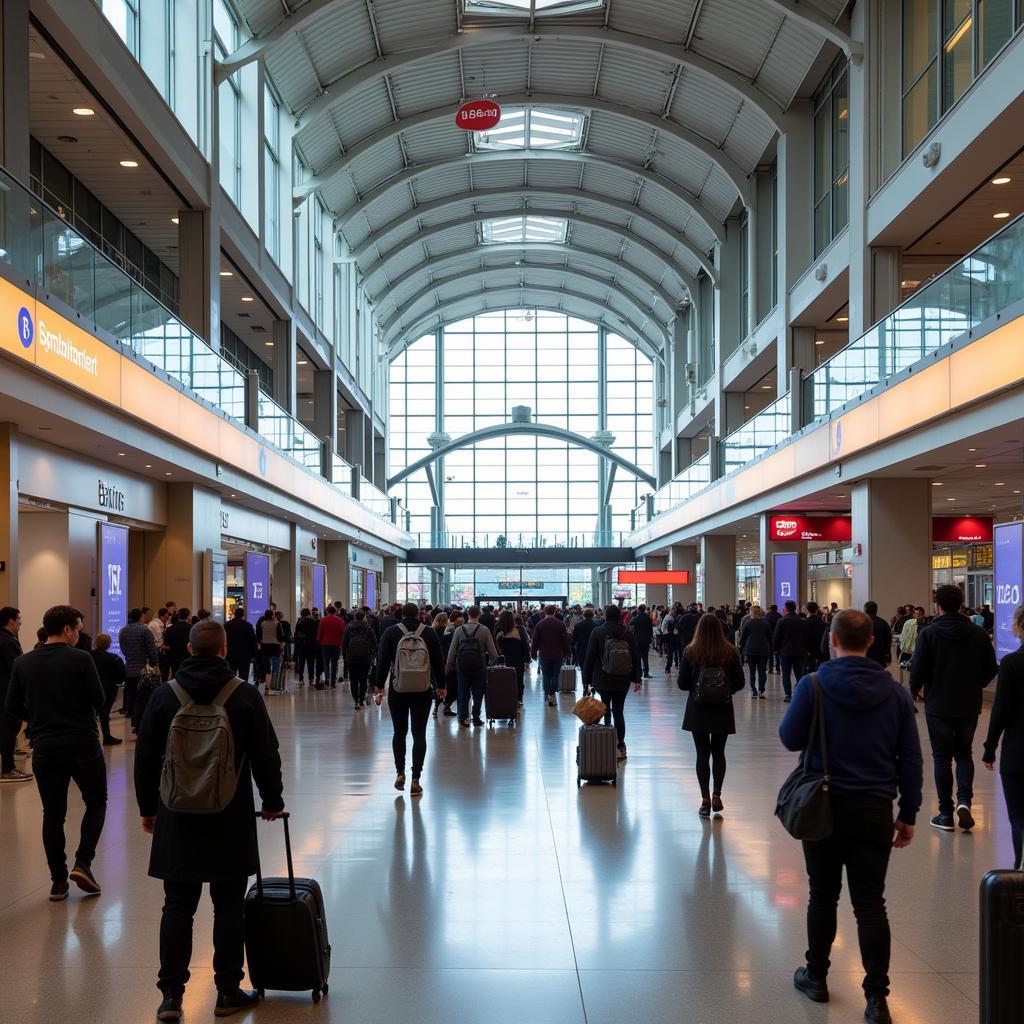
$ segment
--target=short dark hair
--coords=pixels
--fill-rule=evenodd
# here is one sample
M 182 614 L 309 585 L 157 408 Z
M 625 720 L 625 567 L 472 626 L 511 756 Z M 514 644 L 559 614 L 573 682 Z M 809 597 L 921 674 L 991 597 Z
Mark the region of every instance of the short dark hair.
M 311 613 L 309 608 L 302 608 L 300 612 L 300 617 L 309 617 Z
M 606 623 L 621 623 L 622 619 L 622 612 L 618 605 L 610 604 L 605 609 L 605 619 Z
M 186 608 L 180 608 L 177 613 L 177 619 L 180 621 L 188 620 L 191 616 L 190 610 Z
M 196 614 L 196 618 L 200 621 L 210 618 L 212 613 L 208 609 L 200 608 Z
M 863 608 L 865 613 L 870 616 L 876 615 L 878 611 L 878 607 L 877 602 L 870 600 L 865 602 Z
M 583 612 L 584 619 L 593 619 L 595 614 L 595 610 L 591 607 L 588 606 Z
M 198 657 L 217 657 L 226 643 L 226 634 L 223 626 L 211 618 L 197 623 L 191 628 L 189 636 L 189 644 L 194 655 Z
M 139 622 L 143 616 L 144 612 L 142 608 L 133 608 L 128 613 L 127 618 L 128 622 L 133 623 Z
M 66 627 L 77 628 L 84 617 L 81 611 L 69 605 L 59 605 L 48 608 L 43 617 L 43 628 L 46 632 L 47 637 L 57 636 L 61 635 Z
M 787 612 L 795 612 L 797 607 L 795 601 L 791 600 L 787 600 L 784 605 Z
M 467 617 L 476 619 L 480 617 L 481 613 L 481 610 L 479 606 L 473 605 L 468 610 Z
M 640 604 L 637 609 L 638 614 L 646 613 L 647 609 L 645 604 Z
M 806 608 L 809 614 L 816 614 L 819 610 L 819 605 L 815 602 L 811 601 L 806 604 Z
M 852 609 L 845 609 L 840 611 L 833 617 L 830 629 L 831 635 L 835 636 L 840 647 L 854 651 L 866 651 L 872 644 L 874 632 L 874 625 L 869 614 Z
M 245 611 L 244 607 L 240 605 L 236 605 L 233 613 L 234 617 L 240 619 L 245 616 Z
M 549 604 L 545 606 L 544 611 L 545 615 L 549 616 L 553 616 L 557 610 L 553 604 Z
M 5 606 L 0 609 L 0 627 L 6 626 L 10 622 L 16 619 L 20 614 L 20 610 L 12 606 Z
M 404 618 L 418 618 L 419 613 L 419 609 L 418 605 L 412 602 L 407 602 L 402 608 L 402 614 Z M 479 610 L 477 610 L 477 614 L 479 614 Z
M 942 585 L 935 592 L 935 603 L 941 608 L 944 613 L 950 614 L 959 611 L 963 604 L 963 594 L 960 588 L 955 585 Z
M 356 622 L 362 622 L 366 619 L 366 614 L 364 610 L 360 609 L 355 612 L 354 617 Z

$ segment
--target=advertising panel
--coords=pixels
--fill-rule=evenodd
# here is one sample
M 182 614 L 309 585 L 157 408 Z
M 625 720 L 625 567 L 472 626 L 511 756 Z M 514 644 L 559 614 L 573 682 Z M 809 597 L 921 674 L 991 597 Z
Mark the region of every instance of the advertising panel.
M 1013 633 L 1012 627 L 1014 612 L 1021 603 L 1024 580 L 1024 523 L 1015 522 L 997 525 L 994 530 L 994 585 L 995 591 L 994 622 L 995 647 L 997 660 L 1018 649 L 1020 643 Z
M 245 600 L 246 618 L 254 625 L 267 609 L 270 601 L 270 557 L 267 553 L 245 552 L 244 557 Z
M 685 585 L 690 583 L 690 572 L 686 570 L 618 570 L 616 583 L 622 584 Z
M 127 623 L 127 600 L 128 574 L 127 569 L 128 527 L 102 522 L 97 524 L 99 536 L 98 585 L 98 609 L 99 631 L 109 634 L 112 640 L 111 649 L 115 654 L 121 655 L 118 641 L 120 629 Z
M 800 604 L 799 589 L 799 555 L 794 552 L 780 552 L 772 554 L 773 575 L 774 585 L 772 601 L 781 611 L 786 601 L 792 600 Z
M 326 603 L 326 564 L 314 563 L 312 566 L 312 603 L 314 607 L 323 610 Z
M 377 608 L 377 574 L 371 571 L 366 573 L 364 604 L 371 609 Z
M 939 543 L 991 543 L 993 538 L 993 517 L 953 517 L 943 516 L 932 518 L 932 541 Z
M 806 541 L 850 542 L 852 538 L 851 516 L 806 516 L 798 514 L 773 512 L 769 514 L 768 533 L 771 541 L 801 540 Z

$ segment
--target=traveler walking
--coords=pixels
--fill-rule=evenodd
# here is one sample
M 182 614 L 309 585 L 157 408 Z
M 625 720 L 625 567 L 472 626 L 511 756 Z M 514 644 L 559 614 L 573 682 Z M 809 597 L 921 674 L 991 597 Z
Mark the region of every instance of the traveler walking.
M 582 616 L 572 629 L 571 642 L 574 663 L 580 666 L 584 663 L 590 638 L 593 632 L 599 624 L 595 618 L 595 610 L 589 606 L 582 611 Z
M 916 816 L 921 804 L 922 766 L 919 738 L 909 694 L 867 655 L 873 636 L 873 623 L 867 614 L 851 609 L 837 613 L 831 625 L 832 658 L 813 675 L 802 678 L 778 732 L 784 747 L 795 752 L 806 749 L 815 726 L 817 700 L 823 712 L 824 742 L 814 746 L 827 752 L 833 832 L 828 838 L 803 842 L 810 894 L 807 916 L 808 945 L 805 965 L 795 971 L 794 986 L 814 1002 L 827 1002 L 829 959 L 837 928 L 837 908 L 844 866 L 858 928 L 858 937 L 864 970 L 865 1018 L 870 1024 L 892 1024 L 888 1007 L 891 937 L 884 899 L 885 880 L 891 850 L 907 847 L 913 839 Z M 821 772 L 821 758 L 815 752 L 811 767 Z M 892 803 L 899 798 L 898 820 L 893 821 Z
M 333 606 L 328 606 L 317 630 L 317 643 L 320 648 L 326 685 L 332 688 L 336 688 L 339 661 L 346 624 L 343 618 L 339 616 Z M 318 682 L 316 688 L 323 689 L 325 685 Z
M 509 610 L 504 610 L 498 615 L 495 640 L 499 655 L 504 658 L 505 663 L 516 670 L 518 686 L 518 703 L 522 706 L 525 689 L 525 667 L 530 658 L 530 640 L 523 625 L 517 625 L 513 613 Z
M 119 632 L 118 645 L 125 662 L 125 682 L 120 713 L 130 718 L 136 728 L 135 708 L 139 677 L 143 669 L 148 666 L 158 666 L 159 660 L 158 647 L 151 630 L 142 623 L 143 613 L 142 609 L 136 608 L 128 612 L 127 623 Z
M 806 604 L 807 617 L 804 621 L 806 636 L 806 659 L 804 665 L 804 672 L 808 673 L 814 671 L 823 659 L 822 650 L 822 644 L 828 627 L 819 609 L 819 605 L 813 601 Z
M 906 618 L 899 633 L 898 643 L 899 661 L 900 667 L 904 669 L 909 668 L 920 632 L 926 626 L 925 611 L 922 606 L 914 606 L 912 610 L 912 615 Z
M 97 717 L 105 703 L 105 695 L 91 655 L 76 649 L 83 615 L 71 606 L 61 605 L 48 608 L 42 622 L 48 638 L 42 646 L 18 658 L 13 666 L 4 708 L 28 723 L 31 730 L 35 778 L 43 808 L 42 837 L 51 879 L 50 901 L 57 902 L 67 898 L 69 887 L 64 826 L 70 782 L 75 781 L 85 806 L 71 879 L 86 895 L 97 895 L 102 891 L 91 870 L 104 823 L 107 799 L 106 766 L 97 731 Z
M 123 741 L 111 734 L 109 720 L 118 689 L 125 682 L 125 664 L 121 657 L 110 650 L 112 639 L 108 634 L 102 633 L 96 637 L 95 647 L 91 654 L 105 694 L 104 704 L 99 714 L 99 722 L 103 739 L 102 746 L 119 746 Z
M 472 695 L 473 709 L 472 723 L 478 727 L 484 724 L 480 716 L 486 679 L 486 665 L 497 660 L 498 654 L 492 635 L 479 621 L 481 613 L 479 607 L 473 606 L 468 609 L 468 621 L 454 630 L 445 663 L 448 668 L 454 667 L 458 686 L 458 714 L 461 727 L 469 727 L 469 702 Z
M 257 643 L 261 668 L 264 678 L 264 695 L 270 695 L 273 691 L 273 680 L 280 670 L 283 647 L 283 633 L 273 611 L 268 608 L 257 625 Z
M 776 604 L 771 604 L 765 615 L 766 620 L 769 624 L 774 634 L 775 629 L 782 617 Z M 773 652 L 769 662 L 769 673 L 780 674 L 780 668 L 779 657 L 773 646 Z
M 350 690 L 356 708 L 365 708 L 369 676 L 377 648 L 377 639 L 372 628 L 366 621 L 365 610 L 355 611 L 353 622 L 345 629 L 342 639 L 342 649 L 345 665 L 349 668 Z
M 592 633 L 582 669 L 584 690 L 597 690 L 608 710 L 605 716 L 605 725 L 611 725 L 613 717 L 617 736 L 618 759 L 626 760 L 624 705 L 631 682 L 636 693 L 642 688 L 639 654 L 634 636 L 621 621 L 621 610 L 615 605 L 607 605 L 603 621 Z
M 300 610 L 300 617 L 295 627 L 294 634 L 294 652 L 297 677 L 299 685 L 303 685 L 307 675 L 310 685 L 317 683 L 316 664 L 317 644 L 316 640 L 317 622 L 313 618 L 308 607 Z
M 6 710 L 6 698 L 14 661 L 23 654 L 18 636 L 22 622 L 20 610 L 11 606 L 4 606 L 0 611 L 0 783 L 26 782 L 32 779 L 32 773 L 16 768 L 15 751 L 22 720 L 15 712 Z
M 688 693 L 682 728 L 692 734 L 696 752 L 696 772 L 702 800 L 698 813 L 705 818 L 722 813 L 723 807 L 721 796 L 726 769 L 725 748 L 728 736 L 736 732 L 732 695 L 744 689 L 744 679 L 738 651 L 726 638 L 718 618 L 710 613 L 700 619 L 693 641 L 682 651 L 678 687 Z
M 445 698 L 445 667 L 437 634 L 433 629 L 419 622 L 417 604 L 407 603 L 402 609 L 402 620 L 382 632 L 377 654 L 376 693 L 383 693 L 390 673 L 391 684 L 388 690 L 388 705 L 393 725 L 393 752 L 396 770 L 395 789 L 404 790 L 408 731 L 412 731 L 412 777 L 410 792 L 412 796 L 422 795 L 421 777 L 427 749 L 426 732 L 432 701 L 432 685 L 439 697 Z
M 665 673 L 670 675 L 674 662 L 678 662 L 679 654 L 679 638 L 677 630 L 677 618 L 682 616 L 682 608 L 678 604 L 663 616 L 662 623 L 662 646 L 665 659 Z
M 761 606 L 756 604 L 751 608 L 749 618 L 744 619 L 740 630 L 739 641 L 739 649 L 747 663 L 752 698 L 765 699 L 766 678 L 767 668 L 772 652 L 772 629 Z
M 163 643 L 167 651 L 167 659 L 170 675 L 174 674 L 179 666 L 188 655 L 187 646 L 191 628 L 190 613 L 189 609 L 183 608 L 177 612 L 175 620 L 164 630 Z
M 806 630 L 806 621 L 798 616 L 796 603 L 791 600 L 785 602 L 785 615 L 780 618 L 774 628 L 773 639 L 773 650 L 779 662 L 784 692 L 784 702 L 788 703 L 791 699 L 793 682 L 801 677 L 807 649 Z
M 653 624 L 645 604 L 640 604 L 637 609 L 635 616 L 631 620 L 630 627 L 636 641 L 642 674 L 643 678 L 651 678 L 649 663 L 649 653 L 653 638 Z
M 239 605 L 234 608 L 233 618 L 224 626 L 227 639 L 227 660 L 234 673 L 245 683 L 249 682 L 250 668 L 256 658 L 258 645 L 254 626 L 246 620 L 245 609 Z
M 982 759 L 987 770 L 993 771 L 997 749 L 1002 741 L 999 768 L 1011 831 L 1014 853 L 1014 866 L 1024 871 L 1024 646 L 1003 657 L 999 665 L 996 692 Z M 1017 607 L 1013 619 L 1013 631 L 1018 640 L 1024 640 L 1024 607 Z
M 877 602 L 869 601 L 864 603 L 864 612 L 872 619 L 873 627 L 873 636 L 872 643 L 867 656 L 883 667 L 887 667 L 892 661 L 892 632 L 888 623 L 877 614 L 878 609 Z
M 918 634 L 911 666 L 910 689 L 916 700 L 924 700 L 926 721 L 931 744 L 939 813 L 930 819 L 931 826 L 944 831 L 954 831 L 954 812 L 960 828 L 967 832 L 976 825 L 971 810 L 973 795 L 974 766 L 972 744 L 982 705 L 982 691 L 997 673 L 997 665 L 991 641 L 983 629 L 974 625 L 960 613 L 963 597 L 958 586 L 947 585 L 938 588 L 935 595 L 937 617 Z M 956 765 L 956 805 L 953 800 L 953 761 Z
M 263 820 L 278 819 L 284 811 L 281 765 L 276 734 L 258 690 L 244 685 L 228 662 L 226 629 L 210 618 L 191 627 L 187 658 L 181 663 L 173 681 L 158 688 L 148 703 L 135 752 L 134 783 L 143 832 L 153 835 L 148 874 L 164 881 L 164 901 L 160 925 L 160 965 L 157 983 L 163 998 L 156 1016 L 161 1021 L 180 1021 L 192 950 L 193 919 L 206 882 L 214 908 L 213 965 L 217 995 L 215 1016 L 227 1016 L 258 1004 L 257 993 L 242 990 L 244 942 L 243 911 L 248 878 L 257 871 L 258 857 L 253 782 L 259 790 Z M 227 726 L 199 732 L 179 727 L 178 713 L 204 717 Z M 224 760 L 233 747 L 233 763 Z M 173 773 L 163 770 L 166 764 L 175 765 Z M 203 812 L 195 810 L 202 797 Z
M 542 678 L 543 693 L 546 697 L 548 706 L 555 707 L 561 666 L 570 653 L 569 637 L 564 625 L 556 616 L 555 606 L 549 604 L 544 609 L 544 616 L 534 628 L 531 643 L 531 656 L 537 658 Z M 616 617 L 620 613 L 616 606 Z

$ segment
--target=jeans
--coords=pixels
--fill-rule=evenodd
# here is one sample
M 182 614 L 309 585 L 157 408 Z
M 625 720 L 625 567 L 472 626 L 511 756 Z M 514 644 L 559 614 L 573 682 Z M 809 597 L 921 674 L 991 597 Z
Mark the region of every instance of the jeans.
M 338 671 L 338 667 L 341 651 L 340 645 L 322 645 L 321 649 L 326 678 L 326 682 L 332 687 L 336 686 Z
M 1014 866 L 1024 871 L 1024 862 L 1022 858 L 1024 854 L 1024 772 L 1001 773 L 1004 797 L 1009 818 L 1014 851 Z
M 413 738 L 412 755 L 412 776 L 414 780 L 420 777 L 424 763 L 427 745 L 426 730 L 433 702 L 433 692 L 429 690 L 419 693 L 400 693 L 392 687 L 388 693 L 388 705 L 394 727 L 393 748 L 396 770 L 399 774 L 404 772 L 406 759 L 406 736 L 409 728 L 410 718 Z
M 932 715 L 926 712 L 926 720 L 932 749 L 935 784 L 939 803 L 939 814 L 950 817 L 954 812 L 952 763 L 956 762 L 956 803 L 970 806 L 973 798 L 973 784 L 975 769 L 972 751 L 972 743 L 979 717 L 949 718 Z
M 458 685 L 458 716 L 461 722 L 469 717 L 469 703 L 471 695 L 473 702 L 473 718 L 479 718 L 481 710 L 486 680 L 486 670 L 465 670 L 456 668 L 456 673 Z
M 641 671 L 642 676 L 646 677 L 650 675 L 649 657 L 650 643 L 640 642 L 637 645 Z
M 893 825 L 891 801 L 872 797 L 832 793 L 833 833 L 829 839 L 803 843 L 810 893 L 807 915 L 808 947 L 806 955 L 808 972 L 814 980 L 825 981 L 830 964 L 829 956 L 837 928 L 837 905 L 841 891 L 844 866 L 857 924 L 861 958 L 865 973 L 863 988 L 867 995 L 888 996 L 891 937 L 884 897 L 885 879 L 892 845 Z
M 786 697 L 790 697 L 792 693 L 793 684 L 801 679 L 803 664 L 803 658 L 780 655 L 780 663 L 783 688 Z
M 193 921 L 202 891 L 203 882 L 164 880 L 165 896 L 160 925 L 160 965 L 157 987 L 166 995 L 180 998 L 190 977 L 189 967 L 192 951 Z M 243 976 L 244 928 L 243 920 L 244 902 L 248 881 L 245 876 L 209 882 L 214 911 L 213 941 L 214 945 L 213 967 L 217 992 L 231 993 L 238 988 Z
M 665 653 L 665 665 L 666 673 L 670 672 L 674 662 L 678 662 L 680 657 L 679 636 L 672 634 L 667 634 L 663 636 L 663 645 Z
M 624 714 L 624 703 L 628 692 L 628 688 L 623 690 L 607 691 L 599 691 L 601 700 L 609 708 L 603 720 L 605 725 L 611 725 L 614 717 L 618 746 L 624 746 L 625 727 Z
M 562 659 L 548 658 L 538 658 L 538 666 L 542 674 L 543 690 L 546 696 L 550 697 L 557 693 L 560 673 L 562 665 Z
M 238 678 L 244 683 L 248 683 L 250 674 L 251 664 L 251 660 L 247 658 L 234 658 L 228 657 L 229 666 Z
M 15 767 L 14 754 L 17 739 L 21 726 L 21 720 L 16 716 L 7 712 L 0 706 L 0 771 L 5 774 L 13 771 Z
M 106 739 L 111 738 L 110 725 L 109 723 L 111 711 L 116 698 L 118 687 L 116 683 L 108 683 L 104 681 L 105 700 L 102 708 L 99 713 L 99 722 L 102 735 Z
M 768 656 L 746 655 L 746 661 L 748 666 L 751 692 L 765 692 Z
M 88 866 L 94 859 L 104 823 L 107 800 L 107 784 L 106 765 L 102 750 L 97 739 L 71 745 L 36 748 L 33 757 L 33 769 L 43 808 L 42 837 L 52 882 L 64 882 L 68 876 L 64 827 L 67 811 L 68 790 L 72 780 L 78 787 L 85 805 L 75 862 Z
M 361 664 L 349 663 L 350 675 L 350 690 L 354 701 L 358 703 L 365 701 L 367 694 L 368 678 L 371 666 L 369 663 Z
M 305 645 L 301 645 L 296 647 L 296 669 L 299 682 L 303 681 L 307 674 L 310 682 L 314 682 L 315 678 L 319 673 L 316 671 L 317 661 L 315 649 Z
M 122 699 L 122 706 L 121 710 L 125 716 L 130 718 L 133 712 L 135 700 L 138 688 L 138 676 L 133 677 L 127 676 L 125 681 Z
M 266 669 L 271 678 L 275 677 L 280 669 L 282 658 L 282 654 L 271 654 L 266 656 Z
M 727 733 L 709 733 L 693 732 L 693 736 L 696 752 L 696 772 L 701 793 L 703 800 L 709 800 L 712 793 L 720 797 L 726 771 L 725 747 L 728 737 Z M 713 777 L 713 790 L 708 789 Z

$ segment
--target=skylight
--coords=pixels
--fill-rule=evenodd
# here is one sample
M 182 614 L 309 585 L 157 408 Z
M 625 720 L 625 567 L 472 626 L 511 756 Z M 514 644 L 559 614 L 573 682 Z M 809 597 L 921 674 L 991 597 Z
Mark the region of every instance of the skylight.
M 568 223 L 565 219 L 526 214 L 519 216 L 496 218 L 482 222 L 481 229 L 482 241 L 486 244 L 535 242 L 548 243 L 566 243 Z
M 535 107 L 531 108 L 511 108 L 502 111 L 500 123 L 493 129 L 474 133 L 474 145 L 477 150 L 506 150 L 549 149 L 570 150 L 580 148 L 585 120 L 584 114 L 569 111 Z
M 527 16 L 532 12 L 538 15 L 566 14 L 603 9 L 606 0 L 464 0 L 464 9 L 467 14 L 500 15 L 516 15 Z

